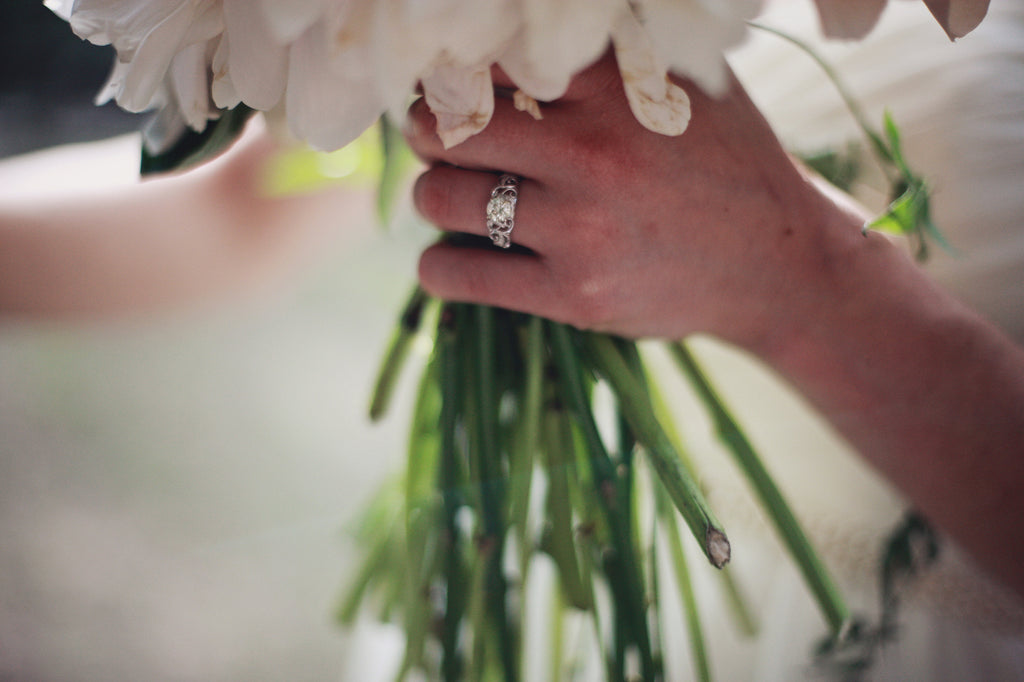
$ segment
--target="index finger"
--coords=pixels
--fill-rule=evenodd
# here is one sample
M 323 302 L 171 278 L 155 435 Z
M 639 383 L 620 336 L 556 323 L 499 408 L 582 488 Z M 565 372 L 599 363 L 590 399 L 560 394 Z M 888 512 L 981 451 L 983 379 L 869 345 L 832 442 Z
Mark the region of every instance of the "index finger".
M 578 101 L 597 97 L 624 96 L 622 81 L 614 51 L 609 47 L 600 57 L 584 69 L 576 73 L 572 79 L 567 90 L 562 99 L 566 101 Z
M 407 113 L 405 136 L 410 148 L 422 159 L 430 163 L 440 162 L 468 169 L 513 173 L 520 176 L 537 177 L 543 174 L 547 161 L 538 151 L 551 142 L 553 133 L 549 121 L 537 121 L 527 114 L 515 109 L 510 100 L 497 98 L 494 112 L 485 130 L 446 150 L 436 131 L 436 119 L 423 99 L 415 101 Z
M 621 79 L 613 50 L 609 47 L 601 56 L 574 74 L 569 83 L 567 88 L 557 101 L 576 101 L 597 96 L 615 95 L 622 92 Z M 520 87 L 498 63 L 491 66 L 492 82 L 498 91 L 514 92 Z

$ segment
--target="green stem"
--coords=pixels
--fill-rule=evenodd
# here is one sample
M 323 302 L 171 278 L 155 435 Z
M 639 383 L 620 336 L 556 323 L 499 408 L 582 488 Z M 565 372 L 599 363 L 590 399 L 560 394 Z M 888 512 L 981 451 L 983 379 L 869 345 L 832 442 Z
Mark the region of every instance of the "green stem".
M 466 610 L 465 569 L 461 559 L 463 543 L 457 517 L 464 503 L 460 490 L 459 460 L 457 439 L 459 406 L 463 403 L 461 372 L 455 341 L 456 308 L 446 305 L 441 312 L 436 350 L 441 368 L 441 383 L 442 399 L 440 425 L 442 442 L 438 484 L 442 497 L 445 542 L 441 545 L 446 551 L 444 565 L 445 603 L 440 636 L 442 652 L 441 669 L 442 679 L 446 682 L 456 682 L 462 679 L 464 663 L 458 647 L 460 625 Z
M 567 405 L 576 418 L 576 422 L 583 436 L 598 501 L 608 528 L 611 542 L 611 550 L 604 553 L 603 566 L 615 606 L 614 624 L 619 636 L 612 649 L 616 652 L 614 665 L 610 667 L 618 679 L 625 666 L 625 652 L 630 644 L 635 645 L 640 654 L 642 673 L 646 681 L 656 679 L 646 616 L 645 599 L 641 568 L 642 558 L 637 553 L 625 510 L 630 500 L 621 496 L 615 468 L 597 428 L 587 395 L 578 353 L 573 343 L 568 327 L 554 323 L 547 323 L 554 356 L 558 364 L 560 385 Z
M 540 547 L 552 557 L 557 567 L 563 591 L 563 599 L 576 609 L 589 610 L 593 605 L 592 585 L 583 581 L 574 538 L 572 509 L 568 476 L 573 460 L 572 455 L 574 448 L 570 424 L 560 410 L 549 410 L 544 419 L 544 450 L 547 457 L 547 523 Z
M 755 491 L 761 503 L 808 584 L 835 636 L 841 636 L 848 626 L 851 616 L 849 609 L 824 564 L 818 556 L 791 509 L 758 455 L 712 386 L 694 357 L 683 343 L 669 344 L 670 351 L 713 418 L 720 439 L 726 444 Z
M 369 410 L 371 420 L 377 421 L 384 415 L 390 402 L 400 372 L 405 363 L 411 343 L 419 329 L 425 307 L 431 298 L 417 285 L 407 302 L 392 337 L 377 376 Z
M 786 40 L 803 51 L 822 68 L 857 124 L 871 143 L 874 151 L 891 183 L 893 179 L 890 173 L 890 166 L 896 162 L 891 151 L 882 138 L 872 127 L 856 100 L 852 95 L 834 68 L 824 59 L 807 43 L 787 33 L 760 23 L 750 22 L 751 26 Z
M 622 410 L 639 440 L 645 447 L 652 465 L 673 502 L 680 512 L 708 558 L 715 567 L 720 568 L 729 560 L 730 550 L 728 539 L 695 482 L 682 465 L 678 454 L 654 415 L 649 396 L 642 384 L 632 372 L 611 338 L 603 335 L 589 334 L 586 338 L 586 346 L 596 365 L 617 396 Z
M 434 613 L 429 595 L 431 587 L 440 572 L 445 552 L 440 546 L 443 525 L 440 505 L 435 494 L 440 456 L 441 444 L 436 431 L 440 412 L 439 368 L 436 355 L 422 374 L 417 395 L 410 434 L 405 478 L 404 531 L 406 589 L 404 614 L 406 638 L 406 652 L 398 679 L 402 679 L 410 669 L 423 667 L 425 649 Z
M 656 513 L 651 516 L 647 547 L 648 566 L 647 579 L 649 587 L 651 619 L 654 623 L 651 634 L 652 644 L 652 653 L 659 680 L 664 676 L 665 667 L 663 634 L 661 581 L 659 567 L 658 519 Z
M 718 574 L 732 615 L 742 633 L 751 637 L 756 635 L 759 630 L 758 622 L 746 599 L 737 584 L 731 569 L 727 564 Z M 697 479 L 696 469 L 673 419 L 664 395 L 657 382 L 648 377 L 647 384 L 654 407 L 655 415 L 663 426 L 666 434 L 680 456 L 680 460 L 692 478 Z
M 498 448 L 498 389 L 495 381 L 496 359 L 494 354 L 495 342 L 495 310 L 485 306 L 473 306 L 472 311 L 476 335 L 473 355 L 476 365 L 476 419 L 477 425 L 473 456 L 476 464 L 477 480 L 482 521 L 482 536 L 480 542 L 486 558 L 486 582 L 487 608 L 494 630 L 493 645 L 497 647 L 499 659 L 507 682 L 518 679 L 515 652 L 518 648 L 509 621 L 506 605 L 507 584 L 503 564 L 506 529 L 504 511 L 506 472 L 502 471 L 502 458 Z
M 685 553 L 680 538 L 679 530 L 669 502 L 662 490 L 655 487 L 657 515 L 663 526 L 663 531 L 668 541 L 670 556 L 683 603 L 696 675 L 701 682 L 709 682 L 712 678 L 700 614 Z
M 528 322 L 524 344 L 525 353 L 525 374 L 511 459 L 510 526 L 517 530 L 517 538 L 521 555 L 520 570 L 521 579 L 525 582 L 530 558 L 529 511 L 535 455 L 538 446 L 543 405 L 544 372 L 546 361 L 542 320 L 532 316 Z
M 562 592 L 556 589 L 551 601 L 550 624 L 551 628 L 550 665 L 551 680 L 563 680 L 563 670 L 565 654 L 565 613 L 568 605 Z

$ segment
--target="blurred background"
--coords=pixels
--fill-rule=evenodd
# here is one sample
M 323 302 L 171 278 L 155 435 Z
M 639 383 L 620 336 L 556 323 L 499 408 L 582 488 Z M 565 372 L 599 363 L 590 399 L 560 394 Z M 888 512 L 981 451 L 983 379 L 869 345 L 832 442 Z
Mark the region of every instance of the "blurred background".
M 97 108 L 92 102 L 99 87 L 105 80 L 114 58 L 113 48 L 94 46 L 76 38 L 70 31 L 68 25 L 43 6 L 42 0 L 5 0 L 0 28 L 0 61 L 4 66 L 0 75 L 0 156 L 8 156 L 58 144 L 101 139 L 136 129 L 144 117 L 124 113 L 113 104 Z
M 343 674 L 349 641 L 333 622 L 333 612 L 354 557 L 347 529 L 378 483 L 399 467 L 403 452 L 407 392 L 385 424 L 370 426 L 365 412 L 376 364 L 414 276 L 417 246 L 431 234 L 407 216 L 389 231 L 373 223 L 343 226 L 351 238 L 328 243 L 285 287 L 192 310 L 103 325 L 0 320 L 0 680 L 17 682 L 299 680 L 359 679 Z M 137 130 L 145 118 L 91 103 L 112 65 L 113 52 L 82 42 L 38 0 L 4 0 L 0 40 L 0 155 L 0 198 L 132 184 L 139 158 L 135 135 L 90 143 Z

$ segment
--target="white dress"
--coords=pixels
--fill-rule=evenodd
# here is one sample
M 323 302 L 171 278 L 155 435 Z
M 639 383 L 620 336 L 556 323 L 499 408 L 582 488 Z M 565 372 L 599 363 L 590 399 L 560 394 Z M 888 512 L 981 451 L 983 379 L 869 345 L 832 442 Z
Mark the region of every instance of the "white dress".
M 920 2 L 892 2 L 871 36 L 859 43 L 823 42 L 810 2 L 775 2 L 760 20 L 814 44 L 834 66 L 879 129 L 885 108 L 892 112 L 903 133 L 906 156 L 934 187 L 934 219 L 957 253 L 949 254 L 934 246 L 927 268 L 947 288 L 1024 343 L 1024 1 L 993 0 L 988 17 L 975 32 L 953 45 Z M 900 523 L 908 505 L 790 391 L 752 360 L 711 340 L 700 340 L 696 345 L 710 372 L 762 454 L 859 614 L 878 619 L 880 561 L 885 539 Z M 728 617 L 711 616 L 708 639 L 717 680 L 779 680 L 820 679 L 811 664 L 811 648 L 827 629 L 795 571 L 762 520 L 749 491 L 704 424 L 694 422 L 701 410 L 680 391 L 681 413 L 711 501 L 734 542 L 733 567 L 762 617 L 762 635 L 750 641 L 736 635 Z M 910 585 L 902 606 L 898 639 L 885 647 L 864 680 L 1024 680 L 1024 609 L 1014 596 L 987 579 L 946 539 L 937 562 Z M 851 117 L 818 66 L 796 48 L 774 36 L 758 32 L 731 57 L 735 71 L 789 149 L 806 153 L 845 149 L 849 140 L 862 140 Z M 869 174 L 854 193 L 874 210 L 884 206 L 883 188 Z M 721 608 L 719 590 L 710 581 L 701 594 L 705 614 Z M 684 667 L 677 667 L 679 679 L 688 679 Z

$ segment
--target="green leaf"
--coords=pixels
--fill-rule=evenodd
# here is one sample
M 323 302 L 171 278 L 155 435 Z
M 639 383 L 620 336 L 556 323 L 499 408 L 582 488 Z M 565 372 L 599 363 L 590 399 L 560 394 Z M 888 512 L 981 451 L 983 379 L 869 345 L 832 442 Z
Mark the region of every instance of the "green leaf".
M 140 166 L 141 174 L 146 175 L 190 168 L 212 158 L 230 146 L 240 135 L 246 123 L 256 111 L 244 105 L 238 105 L 235 109 L 223 111 L 219 119 L 209 122 L 204 132 L 195 132 L 189 128 L 167 151 L 157 154 L 152 154 L 143 149 Z
M 898 162 L 903 162 L 901 143 L 901 134 L 890 111 L 886 110 L 883 116 L 883 122 L 886 138 L 889 143 L 890 151 L 892 158 Z
M 401 130 L 391 122 L 386 116 L 382 116 L 379 122 L 381 159 L 382 160 L 377 191 L 377 207 L 378 217 L 382 225 L 390 225 L 403 180 L 411 166 L 414 158 L 405 141 Z
M 869 228 L 897 235 L 915 235 L 918 230 L 918 218 L 922 209 L 921 202 L 921 195 L 912 186 L 908 188 L 890 204 L 887 211 L 869 223 Z
M 859 146 L 851 143 L 844 151 L 827 150 L 812 154 L 800 156 L 801 161 L 824 178 L 828 182 L 841 190 L 849 192 L 862 171 L 859 155 Z
M 885 214 L 865 226 L 865 232 L 870 229 L 911 236 L 917 241 L 916 258 L 922 262 L 928 255 L 927 239 L 932 239 L 947 251 L 953 251 L 931 220 L 929 205 L 930 190 L 926 182 L 912 170 L 903 155 L 901 134 L 891 113 L 886 109 L 883 118 L 883 132 L 879 133 L 872 127 L 855 99 L 829 63 L 808 44 L 780 30 L 752 22 L 754 27 L 783 38 L 803 51 L 820 66 L 842 99 L 864 135 L 869 141 L 881 168 L 891 183 L 893 200 Z

